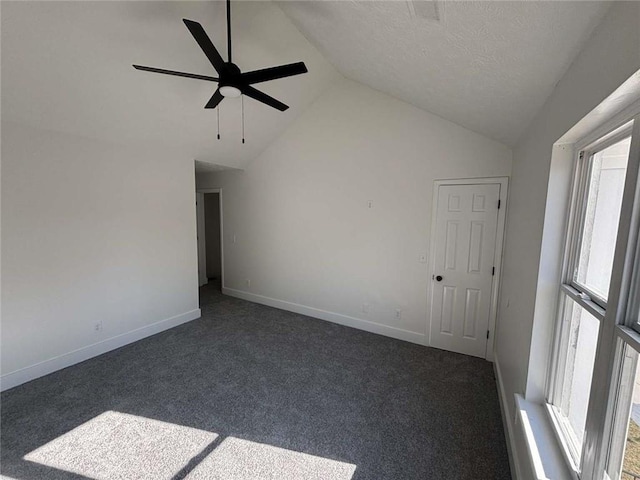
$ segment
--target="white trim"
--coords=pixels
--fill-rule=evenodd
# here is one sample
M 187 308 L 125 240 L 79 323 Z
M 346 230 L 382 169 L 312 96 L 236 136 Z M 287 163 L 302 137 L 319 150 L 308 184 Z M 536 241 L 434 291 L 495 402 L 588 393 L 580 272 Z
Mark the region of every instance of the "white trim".
M 544 407 L 536 403 L 529 402 L 516 392 L 515 397 L 516 416 L 520 424 L 526 446 L 528 458 L 534 479 L 539 480 L 562 480 L 566 479 L 579 480 L 575 471 L 567 467 L 565 459 L 559 450 L 552 420 L 547 414 Z
M 518 480 L 523 478 L 521 470 L 521 465 L 518 456 L 513 427 L 513 423 L 508 411 L 508 402 L 506 393 L 504 387 L 500 366 L 497 355 L 494 355 L 494 361 L 493 363 L 497 386 L 499 402 L 505 433 L 512 480 Z
M 196 192 L 196 224 L 197 235 L 198 285 L 199 287 L 208 284 L 206 249 L 206 222 L 204 193 Z
M 556 144 L 573 144 L 576 150 L 580 150 L 597 141 L 599 138 L 604 137 L 624 126 L 640 113 L 640 100 L 639 99 L 603 123 L 599 123 L 598 126 L 586 133 L 574 142 L 568 141 L 560 141 Z
M 553 427 L 553 431 L 563 458 L 574 478 L 579 479 L 579 465 L 581 454 L 580 449 L 582 445 L 577 444 L 578 440 L 572 430 L 572 427 L 567 419 L 563 417 L 555 406 L 549 403 L 545 403 L 544 407 L 548 418 Z
M 616 325 L 616 332 L 617 336 L 636 351 L 640 352 L 640 334 L 631 328 L 623 325 Z
M 520 422 L 527 448 L 527 456 L 534 474 L 533 477 L 537 480 L 548 480 L 548 476 L 544 475 L 544 467 L 541 455 L 538 449 L 534 434 L 528 414 L 523 405 L 523 398 L 520 394 L 515 394 L 515 403 L 518 419 Z
M 448 179 L 438 179 L 434 181 L 432 208 L 431 231 L 431 238 L 434 238 L 434 233 L 436 229 L 438 200 L 438 190 L 441 185 L 467 185 L 496 184 L 500 185 L 498 217 L 497 222 L 494 258 L 495 274 L 492 280 L 492 287 L 491 302 L 488 327 L 489 335 L 486 345 L 485 354 L 485 360 L 494 361 L 495 355 L 495 337 L 502 262 L 504 251 L 504 242 L 508 192 L 508 177 L 480 177 L 476 178 Z M 431 342 L 430 333 L 433 314 L 432 309 L 433 281 L 429 280 L 427 291 L 427 311 L 425 345 L 430 346 Z M 433 274 L 433 267 L 435 263 L 436 247 L 435 242 L 431 242 L 430 253 L 429 275 Z
M 573 286 L 562 283 L 560 287 L 561 292 L 565 294 L 581 307 L 590 313 L 594 317 L 601 322 L 606 314 L 606 310 L 598 304 L 591 300 L 587 293 L 584 294 L 574 288 Z
M 220 246 L 221 276 L 221 286 L 223 289 L 225 284 L 224 281 L 225 277 L 224 264 L 224 240 L 223 199 L 223 188 L 197 188 L 196 193 L 206 194 L 209 193 L 219 193 L 219 211 L 220 223 Z
M 553 314 L 548 316 L 554 318 L 550 348 L 548 353 L 544 394 L 544 399 L 556 403 L 558 396 L 558 380 L 556 372 L 564 368 L 564 353 L 560 353 L 561 347 L 563 330 L 562 326 L 565 308 L 565 294 L 561 287 L 566 279 L 566 274 L 572 261 L 570 257 L 572 255 L 571 242 L 578 215 L 573 207 L 581 195 L 582 182 L 577 180 L 582 171 L 579 161 L 579 151 L 571 144 L 571 174 L 568 180 L 568 198 L 565 206 L 563 227 L 562 243 L 558 246 L 559 270 L 557 278 L 553 283 L 557 291 L 554 297 Z M 542 287 L 538 283 L 537 288 L 537 295 L 541 295 L 540 291 Z M 547 209 L 551 207 L 547 204 L 545 210 L 545 218 L 548 214 Z
M 632 136 L 634 119 L 630 119 L 629 121 L 615 128 L 604 135 L 597 138 L 592 142 L 586 145 L 578 147 L 576 151 L 585 151 L 585 159 L 593 155 L 604 150 L 613 145 Z
M 253 302 L 319 319 L 381 335 L 421 345 L 424 345 L 425 335 L 419 333 L 384 325 L 350 316 L 324 310 L 295 303 L 255 294 L 240 290 L 232 289 L 223 287 L 222 292 L 223 294 Z
M 55 357 L 21 369 L 11 372 L 0 377 L 0 392 L 84 361 L 158 333 L 201 317 L 201 312 L 198 308 L 136 329 Z
M 220 225 L 220 251 L 221 273 L 221 288 L 224 288 L 225 284 L 225 271 L 224 264 L 225 260 L 224 249 L 224 224 L 223 195 L 222 188 L 219 188 L 219 211 Z

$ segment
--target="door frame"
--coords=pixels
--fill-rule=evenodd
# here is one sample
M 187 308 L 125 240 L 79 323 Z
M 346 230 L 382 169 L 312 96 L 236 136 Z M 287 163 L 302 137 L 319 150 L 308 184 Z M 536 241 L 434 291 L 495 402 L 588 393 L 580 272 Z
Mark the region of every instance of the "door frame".
M 197 255 L 198 277 L 198 287 L 208 284 L 208 279 L 206 273 L 206 248 L 205 225 L 204 194 L 196 191 L 196 223 L 197 245 Z M 201 267 L 205 269 L 203 273 Z
M 197 188 L 196 191 L 197 194 L 203 194 L 203 200 L 204 198 L 204 194 L 215 193 L 219 193 L 219 203 L 220 225 L 220 239 L 221 273 L 221 288 L 225 289 L 224 278 L 225 280 L 224 265 L 224 232 L 223 209 L 223 193 L 222 188 Z M 206 253 L 206 238 L 204 230 L 202 233 L 203 241 L 205 248 Z M 206 217 L 206 212 L 203 204 L 203 211 Z M 199 254 L 199 248 L 198 250 L 198 256 Z
M 467 185 L 500 184 L 500 193 L 499 197 L 500 205 L 498 212 L 494 258 L 495 274 L 492 281 L 490 312 L 488 327 L 489 331 L 484 358 L 489 361 L 494 361 L 494 352 L 495 336 L 502 265 L 508 194 L 508 183 L 509 177 L 481 177 L 477 178 L 441 179 L 434 180 L 433 189 L 432 214 L 430 235 L 431 239 L 435 239 L 437 216 L 439 187 L 447 185 Z M 434 282 L 432 276 L 436 274 L 433 270 L 435 263 L 436 249 L 435 241 L 431 241 L 428 269 L 427 306 L 426 342 L 427 346 L 431 346 L 431 326 L 433 315 L 433 296 Z

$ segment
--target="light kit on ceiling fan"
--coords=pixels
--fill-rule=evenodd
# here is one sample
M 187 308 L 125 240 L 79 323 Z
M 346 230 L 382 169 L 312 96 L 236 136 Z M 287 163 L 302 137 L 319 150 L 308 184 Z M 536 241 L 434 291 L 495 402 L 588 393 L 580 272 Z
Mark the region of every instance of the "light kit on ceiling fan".
M 239 97 L 242 93 L 238 88 L 231 86 L 221 86 L 219 89 L 222 96 L 225 97 L 235 98 Z
M 237 65 L 232 62 L 231 25 L 231 11 L 230 0 L 227 0 L 227 32 L 228 62 L 224 61 L 216 48 L 213 44 L 200 23 L 183 18 L 183 21 L 217 73 L 218 77 L 207 76 L 138 65 L 132 65 L 135 69 L 150 72 L 191 78 L 218 83 L 218 87 L 204 108 L 213 109 L 217 107 L 224 98 L 235 98 L 245 95 L 283 112 L 288 109 L 287 105 L 253 87 L 254 84 L 292 76 L 309 72 L 304 62 L 300 62 L 257 70 L 243 73 Z M 243 134 L 243 144 L 244 142 L 244 102 L 242 102 Z M 218 139 L 220 138 L 218 125 Z

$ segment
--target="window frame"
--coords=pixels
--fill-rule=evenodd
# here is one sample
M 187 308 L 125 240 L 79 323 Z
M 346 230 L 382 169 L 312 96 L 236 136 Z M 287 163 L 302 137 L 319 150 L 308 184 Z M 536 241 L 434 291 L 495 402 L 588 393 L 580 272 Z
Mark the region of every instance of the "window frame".
M 563 261 L 556 305 L 556 323 L 547 375 L 546 408 L 566 461 L 574 477 L 581 480 L 602 480 L 610 469 L 611 452 L 617 449 L 617 461 L 624 457 L 624 450 L 619 450 L 624 441 L 620 439 L 621 422 L 629 422 L 624 401 L 629 404 L 633 388 L 623 384 L 623 367 L 628 346 L 640 354 L 640 258 L 640 180 L 638 174 L 640 159 L 640 115 L 636 112 L 600 134 L 595 140 L 583 141 L 576 144 L 569 206 L 567 211 Z M 579 253 L 581 249 L 594 154 L 630 136 L 631 142 L 608 296 L 606 300 L 577 280 Z M 566 332 L 564 317 L 568 298 L 597 318 L 600 324 L 592 384 L 605 387 L 590 390 L 583 441 L 581 446 L 576 445 L 575 436 L 565 416 L 560 413 L 559 405 L 566 366 L 566 354 L 563 349 Z M 633 367 L 638 364 L 637 355 Z
M 584 235 L 585 218 L 587 213 L 590 181 L 593 171 L 593 158 L 596 154 L 617 143 L 627 138 L 632 137 L 633 123 L 629 122 L 618 128 L 582 149 L 578 152 L 576 177 L 573 182 L 579 184 L 577 195 L 571 206 L 575 213 L 568 240 L 568 250 L 565 254 L 569 257 L 563 276 L 563 286 L 573 287 L 573 291 L 588 297 L 582 308 L 590 309 L 593 303 L 602 310 L 602 319 L 607 307 L 607 300 L 591 289 L 588 285 L 580 283 L 577 279 L 579 264 L 579 257 Z

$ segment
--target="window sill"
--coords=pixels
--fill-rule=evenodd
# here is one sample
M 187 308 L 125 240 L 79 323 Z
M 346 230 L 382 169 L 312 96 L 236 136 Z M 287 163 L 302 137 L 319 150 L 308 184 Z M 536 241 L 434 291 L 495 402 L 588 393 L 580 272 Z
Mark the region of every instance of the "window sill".
M 578 478 L 576 473 L 568 467 L 563 453 L 556 436 L 554 428 L 548 415 L 545 406 L 527 401 L 520 395 L 516 393 L 515 397 L 517 413 L 516 424 L 520 424 L 527 448 L 527 454 L 534 480 L 574 480 Z

